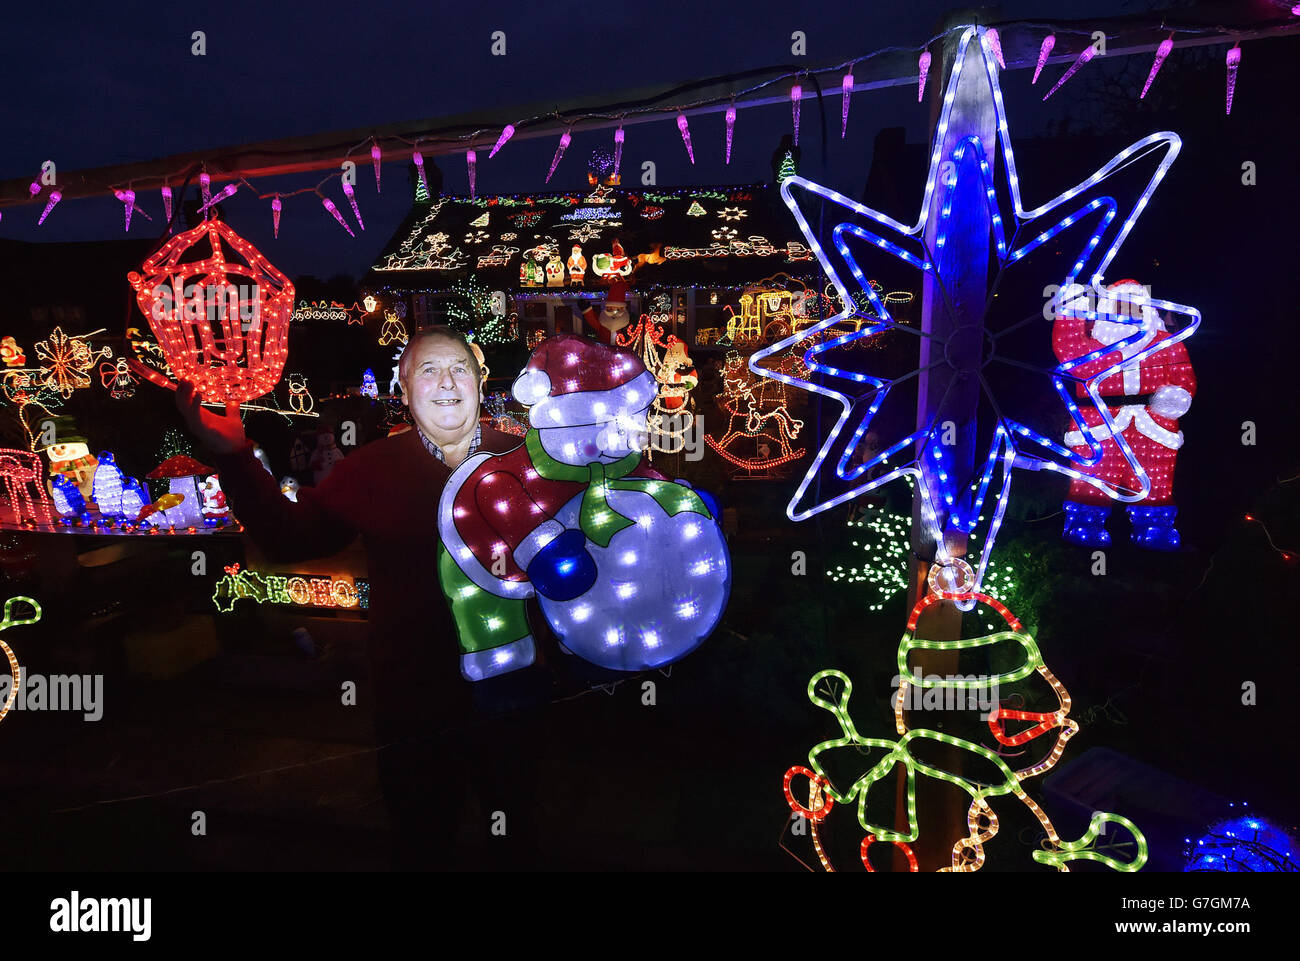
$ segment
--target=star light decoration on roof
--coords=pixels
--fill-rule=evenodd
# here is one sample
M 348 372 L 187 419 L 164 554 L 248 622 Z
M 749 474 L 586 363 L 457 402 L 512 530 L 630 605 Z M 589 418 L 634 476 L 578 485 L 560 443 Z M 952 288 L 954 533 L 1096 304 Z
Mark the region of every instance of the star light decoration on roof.
M 911 226 L 795 175 L 781 183 L 782 196 L 844 305 L 855 304 L 847 279 L 870 301 L 871 311 L 847 309 L 751 355 L 753 372 L 835 399 L 844 408 L 786 508 L 791 520 L 802 521 L 907 474 L 918 479 L 924 527 L 935 543 L 935 564 L 944 567 L 965 552 L 975 572 L 971 592 L 980 592 L 989 555 L 1006 510 L 1013 468 L 1054 471 L 1089 482 L 1117 501 L 1138 502 L 1148 494 L 1151 483 L 1127 446 L 1097 388 L 1104 379 L 1192 335 L 1201 320 L 1198 310 L 1156 298 L 1128 301 L 1104 291 L 1103 275 L 1181 148 L 1181 140 L 1172 132 L 1154 133 L 1131 144 L 1090 176 L 1034 209 L 1024 208 L 993 54 L 983 31 L 972 27 L 961 38 L 935 135 L 919 218 Z M 944 333 L 928 333 L 895 321 L 855 258 L 865 250 L 886 254 L 920 271 L 951 319 L 955 260 L 962 258 L 961 239 L 945 248 L 956 199 L 988 204 L 992 293 L 998 291 L 1005 272 L 1066 231 L 1057 244 L 1070 244 L 1072 266 L 1063 280 L 1049 305 L 1052 311 L 1129 325 L 1134 333 L 1092 354 L 1062 363 L 1033 364 L 1009 352 L 1052 313 L 1039 302 L 1028 317 L 1000 324 L 993 295 L 986 298 L 982 317 Z M 978 43 L 970 62 L 983 64 L 993 105 L 997 142 L 984 145 L 978 136 L 948 137 L 949 120 L 971 39 Z M 1080 382 L 1140 481 L 1139 490 L 1121 489 L 1081 472 L 1101 459 L 1101 445 L 1086 430 L 1072 394 Z M 929 357 L 889 378 L 849 367 L 879 363 L 876 352 L 844 352 L 856 341 L 891 329 L 915 336 Z M 1027 422 L 1051 409 L 1067 415 L 1089 440 L 1092 452 L 1083 458 Z M 1135 202 L 1123 205 L 1098 187 L 1107 178 L 1148 158 L 1158 161 Z M 1051 384 L 1061 407 L 1045 393 L 1026 407 L 1022 390 L 1000 398 L 989 379 L 1009 374 L 1036 374 Z M 891 426 L 916 423 L 917 385 L 936 369 L 949 383 L 928 424 L 889 432 Z M 1151 323 L 1143 305 L 1166 311 L 1171 335 L 1123 359 L 1119 353 L 1142 341 Z M 762 367 L 762 361 L 792 349 L 802 353 L 808 377 Z M 832 245 L 824 246 L 803 208 L 820 199 Z M 851 466 L 853 456 L 869 429 L 878 434 L 880 453 Z M 1116 362 L 1086 379 L 1071 372 L 1106 355 Z M 963 433 L 972 456 L 967 469 L 956 464 L 954 434 Z M 828 339 L 822 332 L 855 318 L 863 318 L 859 329 Z M 939 209 L 932 253 L 925 239 L 931 207 Z M 910 409 L 897 406 L 898 386 L 914 387 Z M 980 397 L 973 425 L 967 418 L 972 380 Z M 1046 324 L 1033 354 L 1051 357 Z M 997 492 L 989 521 L 984 511 L 997 474 Z M 852 393 L 834 387 L 845 380 L 857 388 Z M 982 549 L 969 543 L 983 534 Z

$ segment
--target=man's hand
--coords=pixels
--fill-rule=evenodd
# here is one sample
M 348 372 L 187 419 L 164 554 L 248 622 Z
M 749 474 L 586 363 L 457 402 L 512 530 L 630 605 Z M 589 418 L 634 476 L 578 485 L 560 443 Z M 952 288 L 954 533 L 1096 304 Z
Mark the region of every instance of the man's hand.
M 239 404 L 229 404 L 223 416 L 201 406 L 201 398 L 191 381 L 181 381 L 176 392 L 176 404 L 191 433 L 215 454 L 227 454 L 236 451 L 248 442 L 239 412 Z

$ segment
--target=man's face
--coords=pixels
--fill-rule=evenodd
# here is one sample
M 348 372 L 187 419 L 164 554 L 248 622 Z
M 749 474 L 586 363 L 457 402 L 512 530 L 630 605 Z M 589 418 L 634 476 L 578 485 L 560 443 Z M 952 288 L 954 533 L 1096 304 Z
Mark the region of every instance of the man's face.
M 433 337 L 420 342 L 408 362 L 400 381 L 403 391 L 403 401 L 410 409 L 417 426 L 437 444 L 452 443 L 472 434 L 479 417 L 480 386 L 474 372 L 474 365 L 466 350 L 455 342 L 439 337 Z

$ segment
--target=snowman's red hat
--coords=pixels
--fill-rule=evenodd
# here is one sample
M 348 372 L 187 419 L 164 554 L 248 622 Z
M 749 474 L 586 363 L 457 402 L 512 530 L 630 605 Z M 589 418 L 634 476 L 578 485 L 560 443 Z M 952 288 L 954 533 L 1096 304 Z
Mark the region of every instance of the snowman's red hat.
M 514 383 L 512 393 L 519 402 L 530 407 L 530 422 L 538 429 L 602 424 L 622 413 L 633 414 L 646 410 L 656 397 L 657 384 L 640 359 L 629 351 L 604 345 L 586 337 L 562 333 L 544 340 L 537 348 Z

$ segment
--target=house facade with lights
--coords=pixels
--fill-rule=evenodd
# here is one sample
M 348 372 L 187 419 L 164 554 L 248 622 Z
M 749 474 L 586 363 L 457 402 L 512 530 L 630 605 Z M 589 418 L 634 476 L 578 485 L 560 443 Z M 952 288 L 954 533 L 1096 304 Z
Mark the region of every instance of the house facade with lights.
M 709 344 L 740 309 L 743 290 L 769 278 L 800 279 L 816 285 L 820 270 L 774 184 L 712 187 L 622 189 L 616 177 L 591 173 L 586 191 L 484 196 L 433 196 L 418 186 L 414 206 L 364 280 L 361 290 L 401 316 L 411 330 L 453 317 L 470 320 L 458 302 L 473 301 L 473 313 L 484 317 L 493 301 L 511 317 L 509 337 L 531 342 L 553 333 L 584 332 L 583 311 L 604 301 L 612 283 L 626 283 L 629 317 L 649 313 L 667 321 L 669 331 L 689 343 Z

